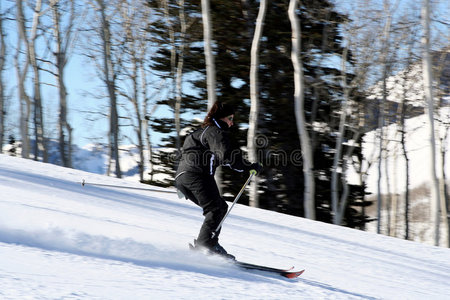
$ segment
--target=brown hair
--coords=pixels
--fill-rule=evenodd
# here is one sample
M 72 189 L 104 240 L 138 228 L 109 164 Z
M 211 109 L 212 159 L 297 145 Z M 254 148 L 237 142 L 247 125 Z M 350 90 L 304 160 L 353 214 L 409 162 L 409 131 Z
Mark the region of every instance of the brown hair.
M 213 125 L 214 123 L 213 119 L 220 119 L 234 114 L 235 113 L 234 108 L 230 105 L 229 104 L 218 101 L 216 101 L 209 111 L 204 120 L 202 124 L 202 128 Z

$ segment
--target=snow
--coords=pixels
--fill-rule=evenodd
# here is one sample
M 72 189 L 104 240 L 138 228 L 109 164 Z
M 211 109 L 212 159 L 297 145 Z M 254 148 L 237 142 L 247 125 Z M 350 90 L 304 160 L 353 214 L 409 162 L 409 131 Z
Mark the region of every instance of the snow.
M 295 265 L 297 269 L 307 269 L 302 276 L 293 280 L 270 274 L 240 270 L 219 258 L 206 256 L 188 250 L 187 243 L 195 238 L 203 218 L 200 209 L 192 203 L 169 193 L 95 186 L 81 186 L 81 181 L 131 187 L 158 188 L 104 176 L 0 154 L 0 299 L 293 299 L 450 299 L 450 250 L 336 226 L 240 205 L 236 205 L 225 223 L 221 236 L 221 244 L 239 260 L 279 267 Z
M 414 65 L 409 69 L 401 71 L 394 75 L 390 76 L 386 79 L 386 89 L 389 91 L 387 95 L 387 100 L 393 102 L 399 103 L 402 99 L 407 99 L 409 104 L 418 107 L 423 107 L 426 105 L 425 100 L 425 91 L 422 72 L 423 67 L 421 63 L 419 63 Z M 383 98 L 383 81 L 379 81 L 376 85 L 371 88 L 368 99 L 374 100 Z
M 408 153 L 409 162 L 410 216 L 409 239 L 433 245 L 434 241 L 434 228 L 430 218 L 432 202 L 429 188 L 432 184 L 431 180 L 432 176 L 431 167 L 430 126 L 427 114 L 424 114 L 405 120 L 405 146 Z M 396 124 L 392 124 L 383 128 L 384 156 L 382 166 L 381 194 L 385 199 L 382 204 L 381 233 L 388 233 L 388 214 L 384 209 L 386 205 L 386 194 L 391 195 L 392 203 L 390 234 L 400 237 L 405 236 L 404 209 L 405 205 L 406 177 L 406 161 L 404 157 L 401 142 L 400 127 Z M 435 111 L 436 117 L 435 127 L 436 137 L 437 158 L 436 168 L 438 177 L 442 178 L 441 173 L 450 174 L 450 150 L 450 144 L 448 120 L 450 116 L 450 107 L 443 107 Z M 363 142 L 363 154 L 366 159 L 362 168 L 366 175 L 366 192 L 374 194 L 371 199 L 375 199 L 378 192 L 378 182 L 379 130 L 374 130 L 364 135 Z M 349 182 L 359 183 L 361 176 L 350 166 Z M 447 245 L 447 232 L 444 226 L 441 226 L 440 245 Z M 366 231 L 377 232 L 377 221 L 367 224 Z M 376 204 L 368 209 L 367 213 L 373 217 L 377 218 Z M 441 149 L 446 149 L 444 160 L 448 163 L 443 163 Z
M 419 116 L 405 120 L 405 142 L 410 162 L 410 188 L 418 187 L 424 184 L 431 184 L 431 168 L 430 125 L 428 119 L 428 115 L 424 114 Z M 387 165 L 389 177 L 390 190 L 388 191 L 384 177 L 381 188 L 383 194 L 388 193 L 404 193 L 406 180 L 405 163 L 401 142 L 400 127 L 396 124 L 392 124 L 383 128 L 384 134 L 385 148 L 389 155 L 387 159 Z M 370 163 L 370 168 L 365 164 L 363 169 L 367 170 L 367 187 L 366 191 L 377 195 L 378 167 L 379 143 L 379 132 L 375 130 L 368 133 L 364 136 L 363 149 L 363 153 Z M 450 116 L 450 107 L 439 108 L 435 115 L 441 120 L 435 122 L 437 145 L 437 153 L 436 157 L 438 161 L 436 165 L 438 175 L 442 173 L 443 164 L 440 149 L 442 147 L 447 149 L 445 161 L 450 161 L 450 138 L 443 139 L 445 145 L 441 145 L 440 139 L 448 135 L 450 129 L 448 125 L 441 122 L 448 120 Z M 446 163 L 445 168 L 446 174 L 450 174 L 450 164 Z M 357 173 L 352 174 L 352 181 L 357 181 L 358 175 Z M 386 169 L 385 164 L 382 169 Z

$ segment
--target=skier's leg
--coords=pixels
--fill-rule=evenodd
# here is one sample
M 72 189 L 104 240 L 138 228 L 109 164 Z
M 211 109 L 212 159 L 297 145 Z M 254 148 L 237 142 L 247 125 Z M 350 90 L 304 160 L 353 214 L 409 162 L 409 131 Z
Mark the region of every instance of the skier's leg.
M 216 208 L 209 210 L 204 210 L 204 214 L 205 218 L 199 233 L 197 240 L 197 244 L 210 248 L 218 244 L 218 237 L 220 233 L 220 229 L 214 236 L 214 238 L 212 238 L 213 233 L 216 229 L 225 215 L 227 211 L 228 207 L 227 203 L 221 198 L 217 200 Z
M 216 246 L 218 242 L 218 232 L 213 239 L 212 237 L 213 233 L 225 215 L 228 209 L 228 206 L 221 196 L 213 176 L 205 176 L 194 174 L 182 174 L 177 180 L 177 186 L 184 187 L 185 191 L 182 192 L 203 209 L 203 214 L 205 218 L 199 233 L 197 241 L 197 244 L 209 248 Z

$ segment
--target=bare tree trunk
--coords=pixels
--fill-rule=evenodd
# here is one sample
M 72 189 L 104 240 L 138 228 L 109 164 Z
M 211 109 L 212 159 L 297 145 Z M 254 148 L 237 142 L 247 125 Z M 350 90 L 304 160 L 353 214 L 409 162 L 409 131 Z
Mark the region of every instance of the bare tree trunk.
M 181 139 L 180 135 L 181 129 L 180 115 L 181 111 L 182 93 L 182 82 L 183 76 L 184 58 L 184 54 L 186 41 L 185 41 L 187 26 L 185 17 L 184 4 L 184 0 L 178 0 L 180 25 L 181 26 L 180 35 L 180 43 L 178 53 L 176 80 L 176 96 L 175 109 L 176 141 L 176 145 L 177 151 L 181 151 Z
M 391 229 L 392 236 L 398 237 L 399 219 L 400 197 L 399 184 L 397 180 L 398 178 L 398 172 L 400 168 L 397 168 L 398 156 L 400 155 L 395 145 L 394 154 L 393 172 L 394 192 L 392 197 L 393 201 L 392 206 L 393 210 L 392 211 L 392 216 Z M 397 123 L 394 142 L 397 143 L 397 140 L 400 140 L 399 145 L 401 147 L 401 139 L 403 130 L 402 125 L 402 111 L 404 108 L 402 104 L 406 100 L 403 97 L 400 104 L 397 109 L 396 116 L 396 125 Z M 400 139 L 397 138 L 400 137 Z
M 408 153 L 406 149 L 405 132 L 406 134 L 405 127 L 405 112 L 403 107 L 402 110 L 402 117 L 401 115 L 402 121 L 401 142 L 404 160 L 405 160 L 405 201 L 404 205 L 405 233 L 404 238 L 408 241 L 410 237 L 409 234 L 410 230 L 409 229 L 409 215 L 410 197 L 409 193 L 410 179 L 410 173 L 409 169 L 410 163 Z
M 109 140 L 109 153 L 110 161 L 109 166 L 114 162 L 116 177 L 121 178 L 122 176 L 119 157 L 119 143 L 118 139 L 119 135 L 119 130 L 117 106 L 116 83 L 115 81 L 116 75 L 114 71 L 114 65 L 112 59 L 111 34 L 109 21 L 106 16 L 106 8 L 103 0 L 97 0 L 100 9 L 101 19 L 101 31 L 100 33 L 102 41 L 103 53 L 103 69 L 104 79 L 107 89 L 110 101 L 110 110 L 109 114 L 110 122 L 110 127 L 108 136 Z
M 153 151 L 152 147 L 151 136 L 148 122 L 150 121 L 150 117 L 156 109 L 156 105 L 154 105 L 152 111 L 149 111 L 149 101 L 147 93 L 147 81 L 146 72 L 144 66 L 144 59 L 145 55 L 142 51 L 141 62 L 141 79 L 142 91 L 143 105 L 143 109 L 144 117 L 142 121 L 143 123 L 143 131 L 145 135 L 145 140 L 147 148 L 148 154 L 148 172 L 150 176 L 150 181 L 153 181 Z
M 385 210 L 386 214 L 386 235 L 391 236 L 391 212 L 392 206 L 391 183 L 391 179 L 389 175 L 389 127 L 386 127 L 384 133 L 385 131 L 385 138 L 383 138 L 384 142 L 385 142 L 384 153 L 385 168 L 384 169 L 385 174 L 386 192 Z
M 150 120 L 150 116 L 153 114 L 156 109 L 156 105 L 154 105 L 152 110 L 153 111 L 149 112 L 147 95 L 146 88 L 143 89 L 144 104 L 145 120 L 142 121 L 144 122 L 143 131 L 145 132 L 146 138 L 146 142 L 148 153 L 148 161 L 149 165 L 148 172 L 150 176 L 150 181 L 153 181 L 154 170 L 153 169 L 153 152 L 151 138 L 150 130 L 148 124 Z M 146 79 L 144 75 L 145 71 L 146 70 L 142 69 L 142 73 L 143 86 L 145 87 L 147 86 Z
M 384 10 L 387 15 L 387 19 L 385 25 L 383 33 L 383 47 L 382 51 L 383 77 L 383 94 L 382 98 L 379 103 L 379 117 L 378 121 L 379 133 L 379 153 L 378 170 L 377 193 L 377 216 L 378 220 L 377 225 L 377 233 L 381 233 L 382 217 L 382 193 L 381 188 L 382 172 L 383 150 L 383 146 L 384 142 L 383 139 L 385 120 L 385 109 L 387 94 L 387 89 L 386 82 L 388 74 L 388 46 L 390 37 L 391 19 L 392 17 L 387 4 L 385 0 L 384 6 Z
M 392 202 L 391 209 L 392 207 L 390 232 L 392 236 L 396 237 L 397 235 L 398 220 L 399 202 L 399 194 L 397 189 L 398 185 L 397 180 L 398 176 L 397 175 L 398 167 L 397 169 L 398 155 L 397 149 L 394 150 L 393 165 L 393 185 Z
M 341 156 L 344 138 L 346 121 L 347 116 L 349 108 L 349 89 L 347 85 L 346 73 L 346 69 L 345 65 L 347 60 L 347 53 L 349 49 L 345 48 L 342 55 L 342 85 L 344 89 L 344 94 L 342 106 L 340 114 L 339 128 L 339 132 L 337 134 L 337 138 L 335 152 L 333 161 L 331 181 L 331 197 L 332 201 L 333 223 L 339 226 L 342 222 L 345 209 L 346 201 L 339 203 L 338 176 L 339 178 L 338 168 L 340 164 L 342 171 L 341 175 L 343 178 L 344 174 L 344 164 L 342 161 Z M 340 210 L 340 206 L 345 207 Z M 341 164 L 338 163 L 341 161 Z
M 261 0 L 260 3 L 259 11 L 256 22 L 256 26 L 251 49 L 250 81 L 250 95 L 251 103 L 249 121 L 249 127 L 247 137 L 248 158 L 252 162 L 258 161 L 257 152 L 256 136 L 259 119 L 259 88 L 258 77 L 259 55 L 259 48 L 267 7 L 267 0 Z M 256 177 L 250 184 L 249 201 L 249 205 L 255 207 L 259 207 L 258 186 L 258 178 Z
M 448 149 L 449 128 L 450 124 L 447 120 L 450 120 L 450 113 L 445 114 L 446 110 L 442 109 L 445 105 L 444 101 L 445 95 L 442 90 L 439 90 L 437 97 L 439 99 L 438 104 L 439 110 L 437 116 L 439 119 L 439 134 L 438 134 L 440 146 L 440 159 L 441 161 L 438 173 L 440 176 L 440 195 L 442 220 L 446 242 L 446 247 L 450 248 L 450 225 L 449 202 L 446 169 L 447 161 L 446 156 Z M 437 70 L 436 86 L 441 86 L 445 64 L 448 58 L 448 53 L 443 53 L 441 55 Z
M 137 124 L 136 131 L 135 129 L 137 139 L 139 156 L 139 160 L 138 165 L 140 182 L 143 182 L 144 178 L 144 164 L 145 160 L 144 155 L 143 127 L 143 122 L 139 105 L 138 97 L 139 93 L 138 82 L 138 75 L 140 63 L 136 57 L 134 57 L 133 60 L 133 103 L 135 111 L 136 120 Z
M 442 127 L 444 131 L 445 129 L 445 133 L 441 140 L 441 145 L 440 152 L 442 163 L 442 167 L 440 170 L 441 174 L 440 186 L 440 190 L 441 210 L 443 225 L 445 229 L 447 242 L 446 247 L 450 249 L 450 225 L 449 220 L 450 216 L 448 210 L 448 200 L 449 202 L 447 191 L 446 180 L 445 167 L 447 163 L 446 160 L 447 147 L 445 142 L 448 138 L 448 130 L 443 125 Z
M 139 78 L 140 74 L 146 75 L 139 71 L 143 66 L 143 59 L 145 46 L 145 38 L 141 36 L 140 31 L 134 24 L 136 23 L 140 23 L 141 19 L 138 11 L 145 9 L 138 6 L 132 6 L 126 1 L 117 3 L 117 8 L 120 12 L 121 18 L 120 22 L 122 26 L 120 30 L 125 36 L 125 46 L 120 54 L 117 55 L 121 57 L 122 66 L 121 64 L 120 69 L 125 69 L 125 75 L 130 81 L 131 88 L 120 90 L 119 88 L 118 93 L 131 102 L 132 106 L 134 109 L 134 117 L 136 120 L 136 124 L 134 128 L 136 135 L 139 158 L 137 162 L 138 166 L 139 178 L 141 182 L 144 180 L 144 160 L 143 127 L 143 123 L 140 105 L 139 104 L 140 93 Z M 138 25 L 145 27 L 145 23 Z M 145 16 L 143 21 L 149 17 Z
M 67 30 L 61 35 L 60 14 L 59 2 L 52 2 L 53 24 L 53 30 L 55 41 L 55 49 L 54 53 L 56 60 L 56 74 L 59 93 L 59 123 L 58 127 L 59 135 L 59 146 L 62 165 L 66 167 L 72 167 L 71 152 L 71 143 L 72 129 L 67 120 L 67 95 L 66 86 L 64 80 L 65 72 L 65 68 L 67 60 L 66 54 L 71 41 L 74 16 L 75 16 L 74 7 L 75 3 L 71 0 L 71 6 L 69 19 L 69 23 L 67 26 Z
M 138 58 L 134 46 L 130 46 L 131 54 L 133 55 L 132 60 L 132 78 L 133 90 L 131 100 L 135 111 L 136 123 L 136 129 L 135 129 L 138 147 L 139 157 L 138 167 L 139 171 L 139 176 L 141 183 L 144 179 L 144 160 L 145 162 L 144 154 L 143 131 L 143 122 L 139 105 L 139 91 L 138 80 L 139 68 L 142 67 L 142 63 Z M 132 39 L 134 37 L 129 37 Z
M 34 76 L 33 79 L 33 89 L 34 95 L 33 100 L 34 116 L 33 114 L 35 139 L 34 150 L 34 158 L 36 161 L 41 153 L 45 163 L 47 160 L 47 152 L 44 137 L 44 127 L 40 86 L 40 79 L 39 68 L 36 56 L 36 52 L 35 41 L 37 37 L 37 31 L 41 12 L 42 0 L 36 0 L 34 11 L 32 24 L 29 37 L 28 38 L 22 4 L 20 0 L 16 0 L 18 19 L 18 23 L 21 37 L 26 45 L 27 57 L 28 62 L 31 64 Z
M 291 58 L 294 69 L 294 77 L 295 89 L 294 93 L 295 105 L 295 112 L 297 124 L 297 128 L 301 145 L 303 161 L 303 169 L 305 185 L 304 190 L 304 209 L 305 217 L 309 219 L 315 219 L 315 186 L 313 168 L 313 156 L 310 139 L 307 131 L 304 108 L 304 86 L 303 69 L 301 57 L 301 27 L 296 13 L 297 5 L 297 0 L 290 0 L 288 12 L 292 30 L 292 47 Z
M 216 93 L 215 95 L 216 84 L 215 63 L 214 56 L 212 50 L 212 31 L 213 33 L 212 23 L 210 19 L 210 4 L 209 0 L 201 0 L 202 13 L 203 27 L 204 40 L 205 54 L 206 67 L 207 81 L 208 103 L 208 111 L 216 101 Z
M 148 123 L 147 117 L 146 115 L 142 121 L 143 122 L 142 127 L 143 132 L 145 135 L 145 140 L 144 140 L 146 147 L 148 155 L 147 157 L 148 167 L 148 173 L 151 177 L 151 181 L 153 177 L 152 152 L 152 147 L 151 140 Z M 143 170 L 145 167 L 145 165 L 143 161 Z M 146 107 L 145 103 L 143 107 Z M 144 159 L 146 158 L 144 155 Z
M 212 49 L 212 36 L 213 30 L 210 13 L 210 0 L 201 0 L 202 14 L 203 25 L 204 45 L 205 59 L 206 65 L 207 85 L 208 103 L 207 110 L 209 110 L 216 101 L 216 79 L 215 62 L 214 55 Z M 220 192 L 222 192 L 222 170 L 220 166 L 216 171 L 215 175 L 215 179 Z
M 384 101 L 379 99 L 379 106 L 378 104 L 379 109 L 378 124 L 379 146 L 378 167 L 377 190 L 377 233 L 379 234 L 381 233 L 382 217 L 381 211 L 382 205 L 382 191 L 381 187 L 382 175 L 383 150 L 383 143 L 384 121 Z
M 18 34 L 16 54 L 14 59 L 15 61 L 16 74 L 18 86 L 18 91 L 20 102 L 20 131 L 22 142 L 22 151 L 21 156 L 24 158 L 29 158 L 30 152 L 29 127 L 28 128 L 31 111 L 31 101 L 25 90 L 25 79 L 28 71 L 29 63 L 29 56 L 26 54 L 25 63 L 21 67 L 20 60 L 20 54 L 22 50 L 22 43 L 26 43 L 27 39 L 25 25 L 25 18 L 23 10 L 22 1 L 20 0 L 16 0 L 16 7 Z
M 431 192 L 431 220 L 434 226 L 434 245 L 439 247 L 440 231 L 440 191 L 439 180 L 437 176 L 436 163 L 437 163 L 436 154 L 435 123 L 434 125 L 434 105 L 432 85 L 432 65 L 430 51 L 430 40 L 431 36 L 430 31 L 430 0 L 424 0 L 422 11 L 422 22 L 424 33 L 422 38 L 423 52 L 423 56 L 422 60 L 423 66 L 423 74 L 425 97 L 427 102 L 428 120 L 430 127 L 430 138 L 429 136 L 431 156 L 430 177 L 432 181 Z
M 400 106 L 400 136 L 401 134 L 400 141 L 403 155 L 405 163 L 405 185 L 404 208 L 404 216 L 405 230 L 404 239 L 409 240 L 410 236 L 409 235 L 409 202 L 410 198 L 409 193 L 410 178 L 409 165 L 410 164 L 408 154 L 406 147 L 406 130 L 405 126 L 406 110 L 406 93 L 407 91 L 405 85 L 403 88 L 403 95 L 402 100 Z M 404 81 L 406 84 L 406 75 Z
M 350 192 L 347 180 L 347 171 L 348 167 L 351 163 L 351 159 L 354 149 L 354 145 L 348 147 L 346 153 L 342 155 L 343 149 L 343 145 L 345 133 L 345 127 L 352 127 L 346 120 L 348 115 L 351 114 L 351 107 L 350 90 L 353 84 L 347 84 L 347 70 L 346 66 L 347 62 L 348 48 L 345 48 L 342 55 L 342 69 L 341 73 L 343 90 L 343 100 L 339 125 L 339 130 L 337 137 L 335 153 L 332 170 L 331 192 L 333 219 L 333 224 L 342 225 L 347 205 L 349 192 Z M 359 140 L 361 132 L 363 116 L 360 116 L 354 130 L 352 140 L 355 142 Z M 338 186 L 339 182 L 339 176 L 341 180 L 342 192 L 340 196 Z M 358 74 L 353 80 L 361 80 L 361 75 Z M 338 171 L 339 165 L 341 169 L 341 173 L 339 175 Z M 350 40 L 347 44 L 350 45 Z
M 5 128 L 5 114 L 6 116 L 5 107 L 5 93 L 4 88 L 5 86 L 3 78 L 3 74 L 5 67 L 6 46 L 5 41 L 5 34 L 3 26 L 3 15 L 0 15 L 0 153 L 2 153 L 3 149 L 4 138 Z M 0 10 L 1 12 L 1 5 Z
M 41 154 L 44 162 L 48 162 L 46 142 L 44 138 L 44 129 L 43 110 L 41 93 L 40 86 L 40 70 L 37 59 L 36 54 L 36 48 L 35 43 L 37 36 L 37 32 L 41 10 L 42 2 L 41 0 L 37 0 L 34 11 L 31 33 L 29 40 L 26 41 L 27 46 L 27 50 L 29 58 L 33 71 L 34 75 L 33 82 L 33 88 L 34 96 L 33 100 L 34 116 L 34 122 L 35 142 L 34 151 L 35 157 L 33 158 L 37 161 L 40 154 Z
M 353 1 L 351 4 L 352 18 L 354 21 L 342 24 L 343 37 L 347 37 L 345 43 L 347 48 L 352 51 L 352 59 L 357 62 L 352 70 L 352 79 L 348 86 L 350 90 L 359 90 L 368 84 L 368 79 L 371 73 L 371 68 L 375 68 L 380 64 L 373 62 L 379 56 L 374 52 L 379 51 L 373 47 L 373 40 L 379 39 L 379 35 L 373 30 L 368 29 L 370 25 L 364 21 L 367 17 L 367 5 L 360 1 Z M 361 157 L 361 161 L 354 161 L 353 156 L 354 147 L 360 147 L 357 142 L 365 131 L 366 126 L 365 123 L 366 117 L 365 106 L 366 104 L 358 102 L 355 106 L 350 105 L 352 116 L 348 122 L 346 130 L 351 130 L 353 134 L 351 140 L 355 142 L 354 146 L 350 146 L 343 157 L 341 179 L 343 188 L 340 200 L 340 205 L 339 214 L 344 215 L 349 187 L 346 178 L 345 169 L 352 165 L 359 176 L 360 185 L 364 186 L 367 179 L 367 171 L 374 162 L 373 157 L 375 157 L 375 149 L 372 154 Z M 366 216 L 366 207 L 363 203 L 361 206 L 361 215 Z M 360 229 L 364 230 L 367 222 L 363 221 L 360 225 Z M 352 101 L 351 92 L 348 100 Z M 357 111 L 357 117 L 355 116 L 354 107 Z M 354 129 L 350 126 L 354 124 Z M 364 164 L 362 160 L 367 161 Z
M 400 143 L 402 150 L 402 154 L 404 161 L 405 182 L 404 183 L 404 236 L 405 241 L 410 239 L 410 161 L 409 154 L 407 150 L 406 141 L 406 130 L 405 122 L 407 114 L 407 98 L 408 88 L 407 83 L 412 79 L 408 77 L 409 72 L 405 71 L 402 79 L 403 83 L 402 88 L 402 94 L 401 101 L 399 107 L 399 112 L 400 118 L 399 125 L 400 139 Z M 411 32 L 407 31 L 406 30 L 404 38 L 408 38 L 408 54 L 406 64 L 406 70 L 410 69 L 412 61 L 413 55 L 413 51 L 415 40 L 412 36 Z

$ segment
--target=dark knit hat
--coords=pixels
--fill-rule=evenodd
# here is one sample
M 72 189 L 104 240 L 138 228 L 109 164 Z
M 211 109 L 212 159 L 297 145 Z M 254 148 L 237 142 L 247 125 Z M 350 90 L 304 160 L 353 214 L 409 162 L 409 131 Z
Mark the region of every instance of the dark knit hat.
M 203 122 L 202 125 L 203 128 L 214 125 L 214 120 L 218 121 L 218 120 L 229 116 L 234 114 L 235 112 L 234 108 L 229 104 L 217 101 L 216 101 L 210 109 Z
M 217 105 L 216 110 L 211 116 L 217 119 L 220 119 L 234 114 L 235 112 L 234 108 L 229 104 L 220 102 L 216 102 L 215 106 L 216 105 Z

